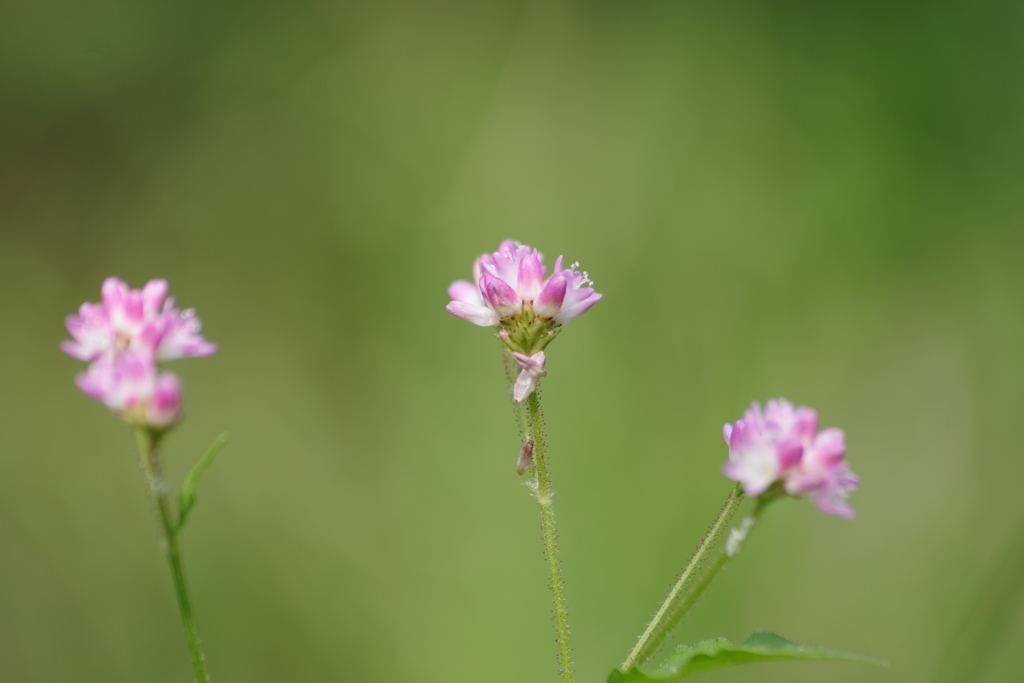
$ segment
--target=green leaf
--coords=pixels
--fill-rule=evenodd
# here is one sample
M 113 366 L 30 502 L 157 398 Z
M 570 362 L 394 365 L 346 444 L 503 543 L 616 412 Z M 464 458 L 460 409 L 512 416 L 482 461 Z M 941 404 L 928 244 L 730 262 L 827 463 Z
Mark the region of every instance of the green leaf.
M 625 671 L 614 669 L 609 676 L 606 683 L 669 683 L 703 671 L 748 663 L 795 660 L 827 660 L 850 661 L 886 666 L 886 662 L 868 657 L 800 645 L 770 632 L 755 632 L 742 645 L 736 646 L 723 638 L 702 641 L 694 646 L 680 645 L 658 672 L 649 672 L 633 667 Z
M 196 501 L 196 491 L 199 481 L 206 470 L 212 463 L 216 456 L 226 443 L 228 434 L 221 434 L 213 443 L 204 455 L 193 468 L 185 480 L 179 500 L 179 515 L 177 529 L 183 528 L 189 514 Z

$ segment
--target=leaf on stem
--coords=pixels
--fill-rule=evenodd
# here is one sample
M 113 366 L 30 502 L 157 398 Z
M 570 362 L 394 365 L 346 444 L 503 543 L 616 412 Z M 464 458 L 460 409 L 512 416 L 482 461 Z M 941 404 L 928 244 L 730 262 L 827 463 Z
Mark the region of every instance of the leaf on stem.
M 758 662 L 797 660 L 830 660 L 859 662 L 887 666 L 885 662 L 869 657 L 800 645 L 775 634 L 767 632 L 755 632 L 741 645 L 737 646 L 722 638 L 702 641 L 694 646 L 680 645 L 668 659 L 662 668 L 655 672 L 648 672 L 633 666 L 625 671 L 614 669 L 609 676 L 606 683 L 670 683 L 700 672 L 725 667 Z
M 197 463 L 185 479 L 179 501 L 179 512 L 177 530 L 183 528 L 189 513 L 196 501 L 196 489 L 200 479 L 227 441 L 227 434 L 221 434 L 213 443 L 205 454 Z

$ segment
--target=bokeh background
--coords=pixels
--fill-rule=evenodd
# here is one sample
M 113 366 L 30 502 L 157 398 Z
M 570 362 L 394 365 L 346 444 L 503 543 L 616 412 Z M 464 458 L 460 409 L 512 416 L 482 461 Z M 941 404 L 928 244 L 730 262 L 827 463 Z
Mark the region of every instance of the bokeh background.
M 887 658 L 891 669 L 829 663 L 760 665 L 704 675 L 710 681 L 1016 681 L 1024 677 L 1024 639 L 1021 416 L 1024 405 L 1024 7 L 1020 3 L 743 1 L 585 2 L 64 1 L 7 0 L 0 14 L 0 680 L 175 683 L 192 680 L 171 588 L 127 430 L 72 384 L 84 365 L 59 353 L 63 319 L 114 273 L 135 285 L 166 276 L 180 304 L 197 309 L 219 354 L 175 364 L 185 383 L 188 417 L 166 446 L 170 478 L 176 482 L 222 430 L 232 439 L 204 481 L 184 545 L 211 672 L 217 682 L 394 681 L 555 681 L 555 652 L 536 506 L 512 471 L 519 448 L 495 339 L 444 311 L 446 286 L 506 237 L 582 262 L 606 297 L 550 346 L 544 391 L 578 680 L 599 682 L 626 654 L 726 496 L 720 424 L 737 419 L 751 400 L 780 396 L 818 408 L 824 425 L 846 429 L 851 465 L 862 478 L 855 522 L 826 517 L 806 502 L 781 503 L 677 635 L 680 642 L 771 629 L 798 641 Z

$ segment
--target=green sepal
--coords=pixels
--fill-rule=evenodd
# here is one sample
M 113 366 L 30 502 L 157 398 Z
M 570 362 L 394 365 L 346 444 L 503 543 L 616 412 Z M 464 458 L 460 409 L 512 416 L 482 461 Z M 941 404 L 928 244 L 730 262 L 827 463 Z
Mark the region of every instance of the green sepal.
M 607 683 L 670 683 L 703 671 L 744 664 L 773 661 L 806 660 L 828 660 L 860 662 L 883 666 L 888 664 L 875 658 L 800 645 L 770 632 L 754 632 L 742 645 L 736 646 L 724 638 L 701 641 L 694 646 L 680 645 L 667 660 L 661 669 L 655 672 L 648 672 L 632 666 L 626 672 L 616 668 L 608 676 Z
M 522 307 L 521 312 L 503 318 L 501 322 L 501 332 L 496 336 L 509 350 L 531 356 L 543 349 L 561 333 L 562 326 L 551 319 L 536 316 L 531 303 L 527 302 Z
M 197 499 L 196 489 L 203 474 L 212 463 L 219 452 L 227 442 L 227 434 L 221 434 L 213 443 L 208 450 L 196 464 L 186 478 L 179 499 L 179 510 L 177 526 L 177 530 L 181 530 L 187 521 L 187 517 Z

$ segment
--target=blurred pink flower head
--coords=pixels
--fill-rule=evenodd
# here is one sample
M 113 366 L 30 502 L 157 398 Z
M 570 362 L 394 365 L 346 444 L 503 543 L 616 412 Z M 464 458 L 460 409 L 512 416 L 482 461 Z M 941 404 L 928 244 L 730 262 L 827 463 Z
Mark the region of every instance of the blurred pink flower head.
M 121 353 L 115 360 L 103 359 L 95 362 L 76 378 L 76 384 L 87 395 L 101 402 L 113 413 L 124 421 L 137 426 L 147 426 L 158 429 L 166 429 L 178 422 L 182 414 L 180 381 L 175 374 L 168 372 L 159 373 L 156 364 L 146 351 L 130 352 Z
M 845 437 L 841 430 L 834 428 L 818 431 L 818 417 L 815 410 L 805 407 L 795 407 L 783 398 L 768 401 L 763 411 L 758 403 L 753 403 L 742 418 L 733 425 L 724 424 L 723 435 L 729 447 L 729 459 L 723 467 L 724 475 L 740 484 L 748 495 L 759 496 L 777 483 L 787 494 L 812 499 L 825 513 L 851 518 L 855 514 L 846 499 L 859 485 L 859 479 L 849 469 L 845 459 Z
M 158 279 L 149 281 L 142 290 L 133 290 L 122 280 L 112 277 L 104 282 L 102 288 L 102 303 L 83 303 L 77 315 L 67 316 L 66 327 L 74 339 L 64 341 L 60 346 L 68 355 L 84 361 L 110 360 L 127 351 L 150 351 L 157 361 L 168 361 L 185 357 L 210 355 L 216 351 L 216 345 L 205 340 L 200 334 L 200 323 L 191 310 L 183 312 L 174 307 L 174 299 L 167 296 L 167 281 Z
M 576 319 L 603 297 L 594 292 L 586 272 L 577 272 L 578 263 L 563 269 L 563 256 L 557 257 L 552 275 L 545 278 L 548 269 L 543 263 L 543 255 L 533 248 L 506 239 L 495 253 L 481 255 L 473 265 L 473 282 L 458 280 L 449 287 L 448 293 L 452 300 L 447 306 L 447 311 L 479 326 L 501 326 L 503 333 L 502 338 L 513 351 L 529 356 L 541 351 L 556 335 L 559 327 Z
M 83 303 L 77 315 L 68 316 L 65 323 L 74 340 L 62 341 L 61 348 L 72 357 L 92 363 L 87 371 L 79 375 L 76 382 L 85 394 L 101 402 L 122 419 L 132 424 L 165 430 L 179 421 L 182 415 L 180 382 L 174 373 L 159 372 L 158 363 L 189 357 L 210 355 L 216 351 L 216 345 L 205 340 L 200 333 L 200 323 L 191 310 L 181 311 L 175 308 L 173 298 L 167 297 L 167 281 L 151 279 L 142 290 L 133 290 L 121 279 L 110 277 L 102 284 L 102 303 Z

